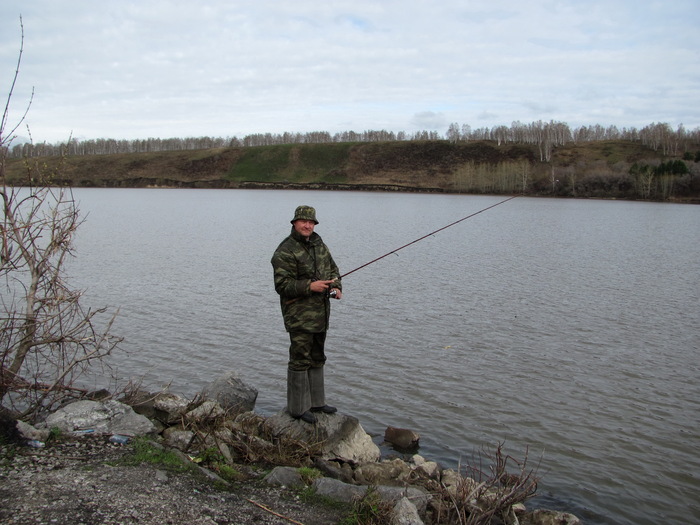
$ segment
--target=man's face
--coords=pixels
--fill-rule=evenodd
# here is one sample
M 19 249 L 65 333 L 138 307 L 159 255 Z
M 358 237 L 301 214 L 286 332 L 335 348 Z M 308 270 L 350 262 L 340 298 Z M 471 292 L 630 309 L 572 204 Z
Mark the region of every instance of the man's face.
M 315 224 L 314 221 L 308 220 L 301 219 L 294 221 L 293 226 L 295 231 L 304 237 L 309 238 L 314 231 Z

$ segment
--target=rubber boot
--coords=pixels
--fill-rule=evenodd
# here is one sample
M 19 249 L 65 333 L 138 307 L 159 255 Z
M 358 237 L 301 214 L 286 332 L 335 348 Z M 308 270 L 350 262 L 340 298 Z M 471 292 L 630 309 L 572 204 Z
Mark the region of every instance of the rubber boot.
M 308 376 L 307 371 L 298 371 L 288 370 L 287 393 L 287 408 L 291 416 L 296 419 L 300 419 L 309 423 L 316 423 L 316 418 L 309 410 L 311 406 Z
M 311 412 L 322 412 L 327 414 L 331 414 L 337 412 L 336 408 L 325 404 L 324 370 L 322 366 L 317 368 L 310 368 L 308 371 L 308 377 L 310 394 Z

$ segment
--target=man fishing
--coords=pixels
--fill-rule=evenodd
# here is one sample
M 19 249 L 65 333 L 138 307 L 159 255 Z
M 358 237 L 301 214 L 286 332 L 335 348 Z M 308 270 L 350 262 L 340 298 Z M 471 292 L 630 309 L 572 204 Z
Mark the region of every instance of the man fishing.
M 274 271 L 275 290 L 280 295 L 280 302 L 285 328 L 290 337 L 287 385 L 287 409 L 292 417 L 314 424 L 317 420 L 313 412 L 331 414 L 338 410 L 334 407 L 326 405 L 324 383 L 324 366 L 326 359 L 324 349 L 330 314 L 330 298 L 341 299 L 342 289 L 339 270 L 328 248 L 314 229 L 317 224 L 315 208 L 303 205 L 297 207 L 293 218 L 291 234 L 280 243 L 271 260 Z

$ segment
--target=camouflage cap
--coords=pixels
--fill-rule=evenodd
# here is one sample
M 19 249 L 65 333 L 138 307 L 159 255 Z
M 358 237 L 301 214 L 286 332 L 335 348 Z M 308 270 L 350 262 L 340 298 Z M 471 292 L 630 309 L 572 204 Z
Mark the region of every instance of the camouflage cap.
M 296 208 L 294 218 L 289 222 L 293 223 L 297 220 L 310 220 L 317 224 L 319 223 L 316 219 L 316 212 L 314 208 L 310 206 L 305 205 L 301 205 Z

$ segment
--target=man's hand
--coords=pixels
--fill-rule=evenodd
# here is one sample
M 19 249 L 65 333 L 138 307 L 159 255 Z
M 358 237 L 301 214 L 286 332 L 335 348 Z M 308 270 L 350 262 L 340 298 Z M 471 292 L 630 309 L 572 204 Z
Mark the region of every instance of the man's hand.
M 329 289 L 331 284 L 335 282 L 335 280 L 317 280 L 310 283 L 310 288 L 311 292 L 321 293 L 325 293 Z

